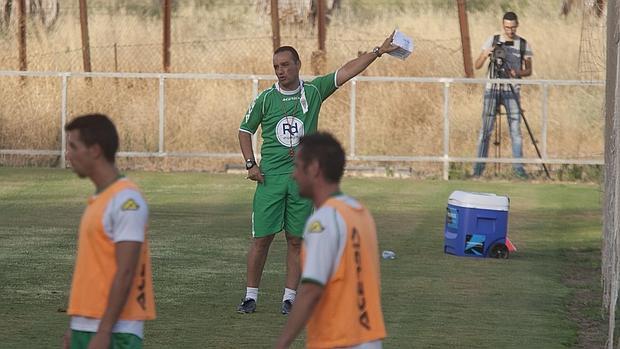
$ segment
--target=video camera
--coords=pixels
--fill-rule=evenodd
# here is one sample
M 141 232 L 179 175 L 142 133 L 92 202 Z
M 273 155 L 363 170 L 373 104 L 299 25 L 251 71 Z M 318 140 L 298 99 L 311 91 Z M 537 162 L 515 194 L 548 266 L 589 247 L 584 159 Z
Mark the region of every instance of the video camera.
M 491 54 L 491 61 L 494 67 L 494 70 L 496 73 L 494 77 L 499 78 L 509 78 L 508 69 L 506 64 L 507 52 L 505 46 L 514 46 L 514 41 L 507 41 L 505 42 L 497 42 Z

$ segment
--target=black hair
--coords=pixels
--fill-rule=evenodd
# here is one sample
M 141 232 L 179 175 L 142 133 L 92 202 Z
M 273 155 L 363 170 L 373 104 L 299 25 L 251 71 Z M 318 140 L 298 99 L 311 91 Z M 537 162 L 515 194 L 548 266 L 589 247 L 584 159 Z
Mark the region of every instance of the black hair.
M 115 161 L 115 156 L 119 146 L 119 139 L 117 131 L 113 123 L 106 115 L 100 114 L 86 114 L 77 117 L 64 127 L 66 131 L 79 130 L 80 132 L 80 140 L 86 145 L 90 147 L 96 144 L 102 148 L 104 156 L 109 162 L 114 163 Z
M 301 150 L 300 157 L 304 163 L 308 163 L 314 160 L 317 160 L 326 180 L 331 183 L 335 183 L 339 182 L 343 175 L 346 160 L 343 148 L 336 138 L 329 133 L 325 132 L 318 132 L 313 134 L 302 137 L 300 141 Z
M 281 46 L 274 51 L 274 55 L 278 53 L 285 52 L 290 52 L 292 55 L 295 62 L 299 62 L 300 60 L 300 58 L 298 52 L 291 46 Z
M 515 12 L 509 11 L 511 12 L 506 12 L 503 17 L 503 20 L 514 21 L 516 21 L 518 24 L 518 18 Z

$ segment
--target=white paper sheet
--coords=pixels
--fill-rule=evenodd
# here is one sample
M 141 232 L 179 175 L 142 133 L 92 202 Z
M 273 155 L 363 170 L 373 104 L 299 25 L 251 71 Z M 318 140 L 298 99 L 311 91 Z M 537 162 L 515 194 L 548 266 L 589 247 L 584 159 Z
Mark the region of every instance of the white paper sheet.
M 414 43 L 412 39 L 400 31 L 396 30 L 393 37 L 392 44 L 399 47 L 394 51 L 390 52 L 389 55 L 405 60 L 414 50 Z

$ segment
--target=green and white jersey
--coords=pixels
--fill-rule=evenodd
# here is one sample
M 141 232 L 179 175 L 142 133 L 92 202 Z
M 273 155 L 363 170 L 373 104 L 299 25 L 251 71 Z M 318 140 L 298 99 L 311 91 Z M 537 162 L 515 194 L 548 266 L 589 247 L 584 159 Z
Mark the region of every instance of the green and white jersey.
M 300 85 L 295 91 L 286 91 L 279 88 L 278 83 L 260 93 L 250 106 L 240 126 L 240 131 L 254 134 L 260 125 L 262 129 L 263 144 L 261 150 L 261 171 L 265 174 L 271 175 L 292 173 L 294 166 L 291 150 L 295 150 L 301 137 L 305 134 L 310 134 L 316 132 L 318 125 L 318 118 L 322 102 L 330 96 L 338 87 L 336 83 L 336 77 L 337 71 L 317 78 L 309 82 L 300 81 Z

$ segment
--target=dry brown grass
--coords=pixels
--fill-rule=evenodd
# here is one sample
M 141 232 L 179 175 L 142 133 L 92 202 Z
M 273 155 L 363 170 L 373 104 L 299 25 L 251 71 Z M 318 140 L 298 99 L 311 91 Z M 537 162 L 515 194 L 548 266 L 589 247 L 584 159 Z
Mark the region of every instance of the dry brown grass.
M 382 58 L 363 74 L 371 76 L 461 76 L 462 64 L 457 16 L 427 12 L 378 13 L 373 18 L 357 18 L 344 10 L 331 24 L 328 31 L 326 70 L 334 70 L 361 51 L 369 50 L 380 42 L 396 26 L 416 39 L 416 53 L 405 62 L 392 58 Z M 440 155 L 443 149 L 443 86 L 439 84 L 383 83 L 359 82 L 357 92 L 357 136 L 356 153 L 363 155 Z M 173 72 L 209 72 L 255 74 L 272 74 L 269 18 L 257 16 L 254 8 L 242 9 L 238 7 L 208 11 L 186 7 L 174 16 L 172 58 Z M 169 80 L 167 84 L 165 146 L 166 151 L 219 152 L 238 152 L 237 131 L 240 120 L 251 100 L 251 83 L 236 81 Z M 68 115 L 97 111 L 111 115 L 119 126 L 124 151 L 156 151 L 158 136 L 158 81 L 154 79 L 95 79 L 90 85 L 82 79 L 70 79 Z M 60 78 L 28 78 L 24 84 L 19 78 L 1 78 L 0 83 L 5 103 L 0 106 L 0 149 L 60 149 Z M 94 71 L 115 71 L 113 44 L 118 44 L 118 70 L 136 72 L 159 71 L 161 63 L 161 25 L 158 19 L 95 12 L 89 17 Z M 602 87 L 552 87 L 550 91 L 548 151 L 550 157 L 594 157 L 603 154 Z M 520 33 L 532 44 L 535 54 L 533 79 L 578 79 L 577 68 L 580 32 L 578 15 L 564 19 L 537 14 L 533 11 L 521 16 Z M 35 27 L 29 31 L 30 70 L 81 71 L 79 20 L 76 15 L 64 15 L 54 30 L 48 33 Z M 455 156 L 474 156 L 482 102 L 482 86 L 452 85 L 450 111 L 450 153 Z M 349 147 L 349 85 L 342 88 L 324 104 L 320 127 L 332 131 Z M 296 46 L 302 57 L 302 74 L 311 75 L 310 59 L 317 43 L 311 25 L 300 25 L 282 27 L 283 43 Z M 486 37 L 499 29 L 499 15 L 476 13 L 469 18 L 474 59 Z M 541 88 L 525 86 L 523 92 L 523 106 L 531 125 L 539 138 L 541 127 Z M 3 52 L 15 52 L 0 60 L 0 68 L 17 69 L 14 34 L 5 34 L 7 39 L 0 43 Z M 170 166 L 208 167 L 196 161 L 169 161 Z M 523 129 L 525 157 L 535 157 L 524 127 Z M 511 154 L 503 119 L 502 155 Z M 549 29 L 561 34 L 549 42 Z M 159 161 L 155 168 L 166 168 L 166 161 Z M 485 74 L 482 70 L 475 73 L 478 78 Z M 270 84 L 261 81 L 261 90 Z

